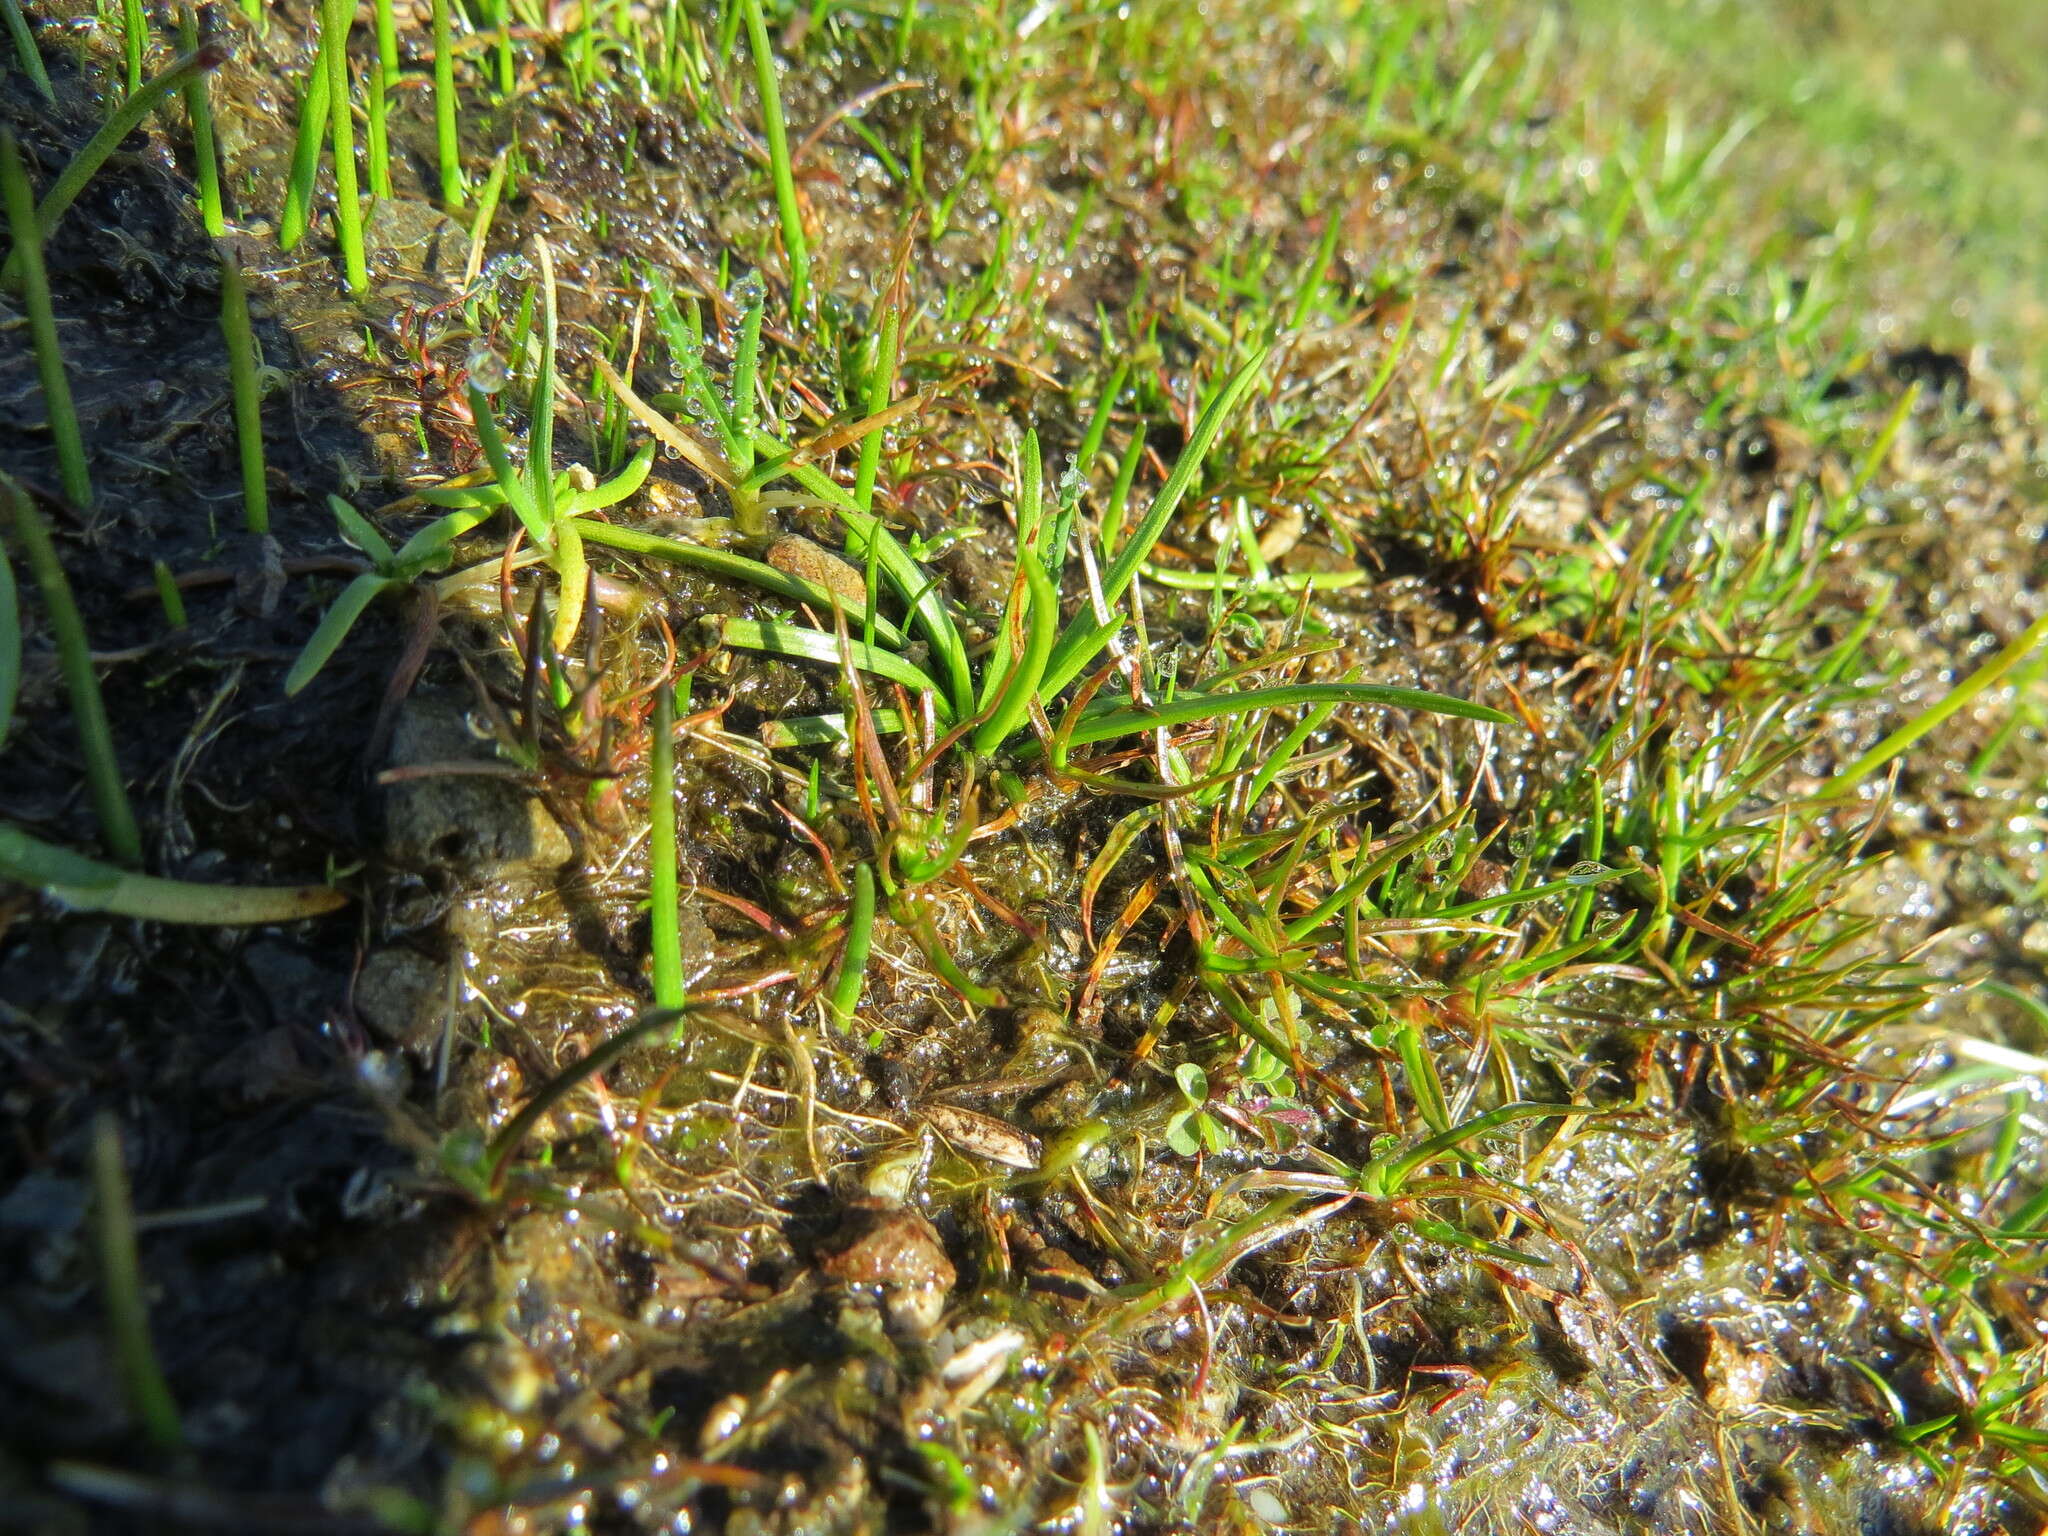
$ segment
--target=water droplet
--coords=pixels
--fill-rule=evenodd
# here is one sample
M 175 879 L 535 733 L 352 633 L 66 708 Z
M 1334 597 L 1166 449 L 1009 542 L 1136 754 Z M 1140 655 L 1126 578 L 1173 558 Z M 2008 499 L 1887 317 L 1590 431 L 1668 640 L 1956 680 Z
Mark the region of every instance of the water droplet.
M 1077 505 L 1085 488 L 1085 479 L 1077 462 L 1070 461 L 1059 481 L 1059 502 L 1062 507 L 1071 507 Z
M 1565 877 L 1568 882 L 1580 886 L 1588 886 L 1598 883 L 1608 877 L 1612 872 L 1605 866 L 1594 860 L 1576 862 L 1567 872 Z
M 493 394 L 505 388 L 509 381 L 509 370 L 503 357 L 486 344 L 480 342 L 471 348 L 466 360 L 466 368 L 472 383 L 485 394 Z

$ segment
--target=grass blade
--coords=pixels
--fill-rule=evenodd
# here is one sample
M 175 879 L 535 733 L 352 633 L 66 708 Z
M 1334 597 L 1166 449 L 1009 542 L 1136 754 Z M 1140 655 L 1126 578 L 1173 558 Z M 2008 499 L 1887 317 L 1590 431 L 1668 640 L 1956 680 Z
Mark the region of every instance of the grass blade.
M 10 502 L 24 554 L 45 603 L 71 705 L 89 790 L 106 845 L 116 858 L 127 864 L 142 862 L 141 838 L 126 793 L 81 616 L 48 531 L 28 494 L 10 477 L 0 472 L 0 495 Z
M 928 640 L 945 669 L 948 698 L 957 714 L 971 713 L 974 708 L 974 683 L 965 645 L 931 577 L 919 566 L 879 519 L 849 510 L 840 510 L 841 520 L 848 530 L 847 552 L 858 564 L 872 560 L 909 607 L 913 621 Z M 799 474 L 800 483 L 811 485 L 810 477 Z
M 245 283 L 238 255 L 227 251 L 221 261 L 222 302 L 220 323 L 226 345 L 244 500 L 244 525 L 248 532 L 260 536 L 269 532 L 265 454 L 262 434 L 260 377 L 261 355 L 250 320 Z
M 21 674 L 22 643 L 18 593 L 10 561 L 4 543 L 0 541 L 0 747 L 4 747 L 18 697 Z
M 226 233 L 220 178 L 220 167 L 210 103 L 210 93 L 206 72 L 195 72 L 181 87 L 192 134 L 195 169 L 203 225 L 208 235 L 217 239 Z M 180 46 L 187 54 L 197 51 L 200 44 L 197 15 L 189 3 L 180 14 Z
M 761 12 L 760 0 L 740 0 L 755 65 L 763 120 L 790 279 L 792 310 L 801 313 L 809 307 L 809 255 L 799 207 L 778 88 L 776 66 Z
M 1028 597 L 1028 610 L 1021 616 L 1024 633 L 1023 646 L 985 720 L 972 739 L 973 751 L 983 755 L 992 753 L 1024 723 L 1031 704 L 1040 698 L 1040 687 L 1058 630 L 1058 595 L 1045 571 L 1035 544 L 1019 551 L 1019 575 Z
M 389 573 L 397 560 L 394 551 L 374 525 L 343 498 L 329 493 L 327 502 L 345 538 L 370 559 L 372 566 L 381 573 Z
M 144 53 L 148 37 L 148 25 L 140 0 L 122 0 L 122 21 L 124 68 L 126 90 L 131 96 L 143 88 Z
M 481 275 L 487 252 L 490 233 L 505 187 L 510 163 L 510 145 L 494 157 L 479 196 L 476 212 L 471 223 L 469 252 L 466 261 L 463 282 L 465 290 L 475 287 Z
M 331 71 L 328 60 L 329 36 L 323 27 L 313 66 L 302 94 L 293 154 L 278 230 L 279 249 L 288 252 L 294 249 L 309 228 L 321 152 L 328 134 L 332 116 L 330 107 Z
M 312 681 L 324 667 L 371 602 L 388 588 L 397 585 L 392 579 L 375 572 L 365 572 L 352 580 L 330 607 L 287 674 L 283 686 L 286 697 L 294 696 Z
M 677 1025 L 688 1011 L 657 1009 L 645 1014 L 542 1085 L 522 1109 L 495 1135 L 484 1152 L 478 1171 L 484 1192 L 496 1193 L 512 1159 L 530 1133 L 566 1095 L 587 1079 L 601 1072 L 659 1030 Z
M 175 1455 L 184 1451 L 185 1441 L 176 1405 L 151 1342 L 137 1247 L 134 1216 L 118 1125 L 111 1113 L 103 1111 L 95 1118 L 91 1154 L 100 1276 L 113 1356 L 128 1401 L 147 1438 L 161 1454 Z
M 875 909 L 875 886 L 872 866 L 863 862 L 854 870 L 854 886 L 849 912 L 848 933 L 828 1004 L 833 1019 L 842 1032 L 850 1032 L 854 1026 L 856 1011 L 863 987 L 867 962 L 870 950 Z
M 389 90 L 399 77 L 398 52 L 393 0 L 374 0 L 373 13 L 376 46 L 375 63 L 367 78 L 366 91 L 367 154 L 371 197 L 388 201 L 393 195 L 391 176 L 388 120 Z
M 20 65 L 46 103 L 55 105 L 55 94 L 31 32 L 18 0 L 0 0 L 0 17 L 4 17 Z
M 815 716 L 785 717 L 764 723 L 759 730 L 760 740 L 771 750 L 838 745 L 851 740 L 851 732 L 844 714 L 835 713 Z M 870 712 L 873 729 L 876 735 L 899 734 L 906 728 L 901 717 L 894 709 L 878 708 Z
M 1035 431 L 1027 431 L 1021 446 L 1017 471 L 1017 494 L 1014 516 L 1016 531 L 1016 567 L 1002 624 L 983 666 L 982 684 L 978 697 L 979 707 L 987 711 L 996 693 L 1010 676 L 1024 626 L 1022 622 L 1034 598 L 1025 576 L 1026 565 L 1040 562 L 1035 552 L 1042 497 L 1042 461 Z
M 864 414 L 871 418 L 879 415 L 889 404 L 897 369 L 901 322 L 900 311 L 892 306 L 883 318 L 864 401 Z M 874 488 L 885 434 L 879 427 L 861 440 L 854 491 L 854 500 L 863 512 L 872 513 Z
M 1227 379 L 1205 409 L 1173 469 L 1145 515 L 1101 580 L 1104 601 L 1114 608 L 1164 532 L 1167 523 L 1197 476 L 1207 455 L 1229 417 L 1257 381 L 1269 351 L 1261 346 Z M 1099 647 L 1088 642 L 1099 629 L 1086 611 L 1069 622 L 1047 666 L 1042 685 L 1046 696 L 1056 695 L 1084 669 Z
M 345 893 L 325 885 L 266 887 L 219 885 L 161 879 L 124 870 L 43 841 L 10 824 L 0 823 L 0 877 L 34 888 L 75 911 L 101 912 L 140 920 L 202 926 L 259 926 L 298 921 L 337 910 L 350 900 Z
M 1927 708 L 1836 772 L 1823 794 L 1825 799 L 1849 794 L 1860 784 L 2023 663 L 2048 637 L 2048 614 L 2032 622 L 2019 636 Z
M 336 234 L 343 254 L 346 288 L 353 295 L 366 291 L 368 279 L 354 144 L 347 42 L 354 11 L 353 0 L 325 0 L 321 49 L 330 75 L 329 99 L 336 192 L 335 203 Z M 332 33 L 331 47 L 327 34 Z
M 831 613 L 836 596 L 824 587 L 761 562 L 726 551 L 664 538 L 616 525 L 590 522 L 580 525 L 584 541 L 689 566 L 726 578 L 744 582 L 796 602 L 808 604 L 824 615 Z M 900 649 L 908 640 L 900 628 L 878 615 L 873 619 L 878 640 L 892 649 Z M 866 622 L 867 615 L 848 606 L 844 596 L 836 598 L 851 622 Z
M 92 490 L 75 410 L 59 346 L 32 193 L 16 140 L 11 131 L 0 130 L 0 199 L 4 199 L 8 222 L 15 239 L 14 259 L 20 263 L 21 283 L 48 426 L 57 453 L 60 479 L 67 500 L 83 509 L 92 503 Z
M 550 523 L 541 517 L 526 479 L 513 468 L 503 436 L 491 407 L 489 397 L 475 381 L 473 369 L 468 395 L 479 440 L 500 489 L 536 546 L 544 552 L 551 552 L 553 540 Z
M 854 667 L 934 697 L 942 718 L 951 716 L 937 684 L 923 671 L 894 653 L 853 640 L 841 641 L 836 635 L 779 622 L 729 619 L 722 624 L 725 643 L 793 659 L 815 661 L 838 669 L 848 657 Z
M 656 1006 L 667 1011 L 683 1008 L 685 993 L 679 922 L 678 856 L 675 792 L 674 689 L 666 683 L 657 691 L 650 764 L 649 811 L 650 843 L 650 903 L 652 982 Z
M 451 0 L 432 0 L 431 21 L 433 56 L 433 85 L 438 167 L 444 211 L 453 214 L 463 206 L 465 185 L 461 168 L 458 123 L 458 103 L 453 74 L 453 48 L 450 20 Z
M 172 630 L 181 630 L 187 627 L 189 620 L 181 591 L 169 566 L 162 559 L 153 561 L 152 573 L 153 583 L 167 623 Z M 0 736 L 4 736 L 4 728 L 0 728 Z
M 1513 724 L 1513 717 L 1483 705 L 1423 690 L 1373 684 L 1295 684 L 1231 694 L 1191 694 L 1144 709 L 1117 708 L 1084 717 L 1070 729 L 1061 727 L 1071 745 L 1088 745 L 1160 727 L 1173 727 L 1257 710 L 1346 703 L 1392 707 L 1498 724 Z

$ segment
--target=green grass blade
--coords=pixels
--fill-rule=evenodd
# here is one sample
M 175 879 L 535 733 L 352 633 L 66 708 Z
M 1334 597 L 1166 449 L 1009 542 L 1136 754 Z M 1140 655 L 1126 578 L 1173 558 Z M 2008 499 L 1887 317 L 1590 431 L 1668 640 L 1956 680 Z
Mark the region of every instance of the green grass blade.
M 799 660 L 808 660 L 839 668 L 845 656 L 856 668 L 935 697 L 942 719 L 951 716 L 937 684 L 923 671 L 894 653 L 853 640 L 841 641 L 836 635 L 779 622 L 730 619 L 723 623 L 723 638 L 727 644 Z
M 1594 864 L 1589 870 L 1577 870 L 1559 879 L 1458 904 L 1427 914 L 1432 917 L 1447 920 L 1468 918 L 1483 912 L 1525 905 L 1557 895 L 1574 895 L 1580 890 L 1592 888 L 1622 878 L 1628 871 Z
M 122 863 L 141 864 L 141 839 L 126 792 L 81 615 L 48 532 L 29 495 L 10 477 L 0 472 L 0 495 L 12 503 L 13 517 L 26 560 L 41 592 L 55 640 L 78 735 L 89 790 L 107 847 Z
M 415 533 L 398 550 L 393 562 L 397 571 L 409 577 L 429 568 L 439 560 L 456 538 L 488 521 L 495 512 L 494 506 L 455 510 Z
M 443 208 L 452 215 L 463 206 L 466 186 L 461 168 L 458 123 L 459 103 L 454 82 L 453 67 L 454 53 L 450 17 L 451 0 L 431 0 L 431 28 L 433 55 L 433 89 L 439 178 Z
M 763 744 L 773 750 L 808 747 L 835 746 L 852 739 L 844 714 L 834 713 L 815 716 L 787 717 L 765 723 L 759 733 Z M 869 711 L 876 734 L 900 734 L 906 726 L 897 711 L 884 707 Z
M 986 712 L 1011 676 L 1021 637 L 1029 633 L 1029 620 L 1035 620 L 1036 590 L 1025 577 L 1028 565 L 1044 566 L 1037 556 L 1037 534 L 1042 508 L 1042 463 L 1036 431 L 1027 431 L 1021 446 L 1017 475 L 1017 499 L 1014 513 L 1016 528 L 1016 564 L 1009 600 L 992 649 L 984 661 L 978 707 Z
M 730 406 L 730 420 L 734 439 L 741 451 L 733 463 L 743 474 L 752 468 L 761 331 L 765 303 L 757 278 L 744 284 L 753 290 L 742 315 L 739 337 L 735 353 Z
M 320 156 L 327 139 L 332 119 L 330 101 L 332 74 L 328 56 L 330 36 L 323 27 L 315 59 L 302 93 L 292 159 L 279 221 L 278 247 L 287 253 L 295 248 L 310 227 Z
M 55 105 L 55 94 L 39 52 L 18 0 L 0 0 L 0 13 L 11 36 L 18 62 L 46 103 Z
M 125 87 L 131 96 L 143 88 L 144 53 L 148 38 L 148 24 L 140 0 L 122 0 L 122 29 Z
M 511 464 L 509 453 L 488 397 L 472 380 L 467 390 L 479 439 L 499 487 L 538 549 L 545 553 L 551 553 L 553 544 L 551 523 L 541 516 L 527 481 Z
M 917 564 L 878 518 L 842 508 L 840 518 L 848 530 L 847 552 L 858 564 L 873 559 L 881 573 L 909 607 L 912 620 L 932 647 L 946 675 L 946 696 L 957 714 L 973 713 L 975 691 L 966 647 L 931 576 Z M 801 472 L 796 477 L 808 487 L 814 481 Z
M 375 0 L 373 11 L 376 47 L 375 62 L 365 76 L 366 112 L 366 148 L 370 194 L 373 199 L 388 200 L 394 195 L 390 172 L 390 147 L 388 121 L 389 91 L 398 76 L 398 56 L 392 0 Z
M 675 781 L 674 688 L 665 683 L 657 691 L 650 759 L 649 813 L 650 843 L 650 910 L 652 983 L 656 1007 L 669 1010 L 683 1008 L 685 992 L 680 933 Z
M 1833 797 L 1851 794 L 1861 782 L 1893 760 L 2027 660 L 2048 636 L 2048 614 L 2032 622 L 2021 634 L 1944 695 L 1834 774 L 1822 796 Z
M 12 721 L 21 678 L 22 640 L 18 592 L 11 564 L 4 542 L 0 542 L 0 747 L 4 747 Z
M 396 561 L 395 553 L 379 531 L 351 505 L 339 496 L 328 494 L 327 502 L 345 538 L 368 557 L 379 572 L 389 574 Z
M 1228 419 L 1258 379 L 1269 351 L 1261 346 L 1224 382 L 1205 409 L 1168 479 L 1102 579 L 1103 600 L 1114 608 L 1166 529 L 1167 523 L 1197 476 L 1206 457 Z M 1100 631 L 1092 616 L 1083 612 L 1070 621 L 1052 655 L 1041 686 L 1048 697 L 1056 694 L 1084 670 L 1099 647 L 1089 648 L 1090 635 Z
M 261 416 L 261 352 L 250 321 L 245 281 L 237 254 L 225 252 L 221 260 L 222 300 L 220 324 L 226 346 L 244 501 L 244 525 L 248 532 L 261 536 L 269 532 L 266 465 Z
M 1512 717 L 1483 705 L 1424 690 L 1365 684 L 1299 684 L 1227 694 L 1190 694 L 1146 709 L 1118 708 L 1087 714 L 1064 735 L 1073 746 L 1084 746 L 1160 727 L 1173 727 L 1258 710 L 1345 703 L 1391 707 L 1500 724 L 1514 724 Z
M 809 255 L 796 193 L 793 171 L 778 88 L 776 65 L 761 11 L 760 0 L 740 0 L 755 65 L 763 121 L 790 278 L 792 310 L 801 313 L 809 308 Z
M 206 72 L 195 72 L 182 88 L 192 135 L 196 183 L 198 188 L 203 226 L 210 237 L 220 238 L 226 231 L 220 179 L 220 166 L 210 102 L 210 92 Z M 180 14 L 180 46 L 188 55 L 200 46 L 197 15 L 189 3 Z
M 139 1263 L 134 1215 L 118 1124 L 111 1113 L 103 1110 L 95 1117 L 91 1153 L 99 1269 L 112 1355 L 128 1402 L 145 1435 L 159 1454 L 178 1455 L 186 1446 L 176 1405 L 150 1339 L 145 1289 Z
M 345 893 L 325 885 L 278 887 L 232 886 L 168 880 L 133 873 L 43 841 L 14 826 L 0 822 L 0 877 L 36 889 L 73 910 L 105 913 L 140 920 L 202 926 L 258 926 L 298 921 L 337 910 L 350 900 Z
M 875 884 L 872 866 L 864 862 L 856 867 L 848 923 L 848 933 L 827 1007 L 841 1032 L 851 1031 L 863 987 L 870 948 L 875 910 Z
M 542 1085 L 520 1110 L 497 1133 L 486 1148 L 477 1171 L 484 1192 L 494 1192 L 500 1187 L 511 1160 L 529 1135 L 571 1090 L 604 1070 L 659 1031 L 676 1026 L 688 1011 L 658 1009 L 647 1012 Z
M 679 307 L 665 275 L 651 267 L 646 271 L 653 314 L 666 344 L 685 407 L 695 405 L 697 416 L 711 424 L 728 465 L 736 469 L 743 463 L 751 469 L 754 444 L 741 441 L 735 429 L 731 411 L 716 388 L 705 362 L 701 321 L 693 298 L 687 314 Z
M 552 537 L 554 519 L 553 490 L 553 450 L 556 385 L 556 364 L 559 336 L 558 305 L 551 251 L 545 241 L 537 237 L 533 243 L 540 274 L 541 312 L 540 354 L 530 401 L 526 479 L 534 508 Z
M 610 524 L 589 522 L 582 525 L 582 535 L 587 542 L 690 566 L 729 579 L 744 582 L 793 601 L 808 604 L 822 614 L 831 613 L 835 595 L 821 586 L 760 562 L 725 551 L 665 538 Z M 877 638 L 893 649 L 900 649 L 908 639 L 897 625 L 877 615 L 874 621 Z M 850 622 L 866 622 L 866 614 L 847 607 L 844 597 L 838 599 Z
M 355 9 L 353 0 L 324 0 L 322 51 L 330 74 L 329 102 L 336 191 L 335 202 L 336 233 L 343 255 L 346 289 L 358 296 L 369 287 L 354 143 L 347 41 Z M 331 48 L 326 35 L 333 33 Z
M 1241 803 L 1246 810 L 1250 810 L 1276 781 L 1310 737 L 1325 726 L 1338 705 L 1325 703 L 1306 712 L 1277 747 L 1257 769 L 1243 792 Z
M 510 146 L 506 146 L 494 156 L 477 199 L 476 209 L 470 221 L 470 244 L 465 266 L 463 283 L 465 289 L 474 288 L 480 278 L 489 247 L 489 238 L 503 194 L 510 168 Z
M 43 260 L 33 195 L 13 132 L 0 129 L 0 199 L 4 199 L 8 223 L 13 234 L 31 340 L 50 433 L 57 452 L 59 475 L 65 496 L 75 507 L 86 508 L 92 504 L 92 489 L 77 418 L 61 353 Z
M 335 600 L 294 662 L 284 681 L 283 688 L 287 697 L 296 695 L 318 675 L 370 603 L 385 590 L 402 584 L 375 572 L 366 572 L 354 578 Z
M 889 405 L 897 371 L 901 324 L 900 312 L 893 308 L 884 317 L 876 343 L 873 370 L 868 380 L 863 403 L 865 415 L 875 417 Z M 854 500 L 862 512 L 872 513 L 874 488 L 885 434 L 879 427 L 861 440 L 854 491 Z
M 614 476 L 586 491 L 574 491 L 563 497 L 558 494 L 556 505 L 558 518 L 574 517 L 609 507 L 625 500 L 637 493 L 648 477 L 655 454 L 655 445 L 650 442 L 643 445 Z
M 189 621 L 182 593 L 170 568 L 162 559 L 153 561 L 152 578 L 167 624 L 174 630 L 184 629 Z
M 590 576 L 579 524 L 565 518 L 557 524 L 555 552 L 551 563 L 557 575 L 560 598 L 551 638 L 555 650 L 565 656 L 571 649 L 585 612 Z
M 1020 551 L 1019 568 L 1030 605 L 1023 618 L 1024 644 L 985 720 L 972 739 L 973 750 L 983 756 L 991 753 L 1025 722 L 1031 704 L 1040 698 L 1040 687 L 1058 630 L 1058 596 L 1038 557 L 1035 545 Z
M 1395 1198 L 1409 1177 L 1430 1162 L 1505 1125 L 1531 1119 L 1573 1117 L 1595 1113 L 1584 1105 L 1520 1102 L 1502 1106 L 1430 1137 L 1406 1152 L 1377 1159 L 1360 1171 L 1359 1182 L 1362 1191 L 1376 1198 Z

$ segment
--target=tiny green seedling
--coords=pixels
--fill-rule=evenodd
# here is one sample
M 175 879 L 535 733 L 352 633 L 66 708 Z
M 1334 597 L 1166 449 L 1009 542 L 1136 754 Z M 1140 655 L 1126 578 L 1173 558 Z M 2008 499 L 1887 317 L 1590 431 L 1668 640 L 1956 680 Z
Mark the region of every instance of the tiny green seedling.
M 1221 1152 L 1231 1143 L 1232 1134 L 1228 1127 L 1208 1110 L 1209 1086 L 1206 1071 L 1196 1063 L 1184 1062 L 1175 1068 L 1173 1077 L 1182 1102 L 1169 1118 L 1165 1132 L 1166 1142 L 1176 1151 L 1187 1156 Z
M 318 676 L 370 604 L 384 593 L 408 590 L 421 576 L 447 566 L 455 539 L 494 516 L 494 507 L 482 506 L 451 512 L 432 522 L 395 551 L 371 523 L 340 497 L 329 495 L 329 505 L 345 537 L 370 559 L 371 568 L 351 580 L 327 611 L 288 673 L 283 687 L 287 696 L 297 694 Z

